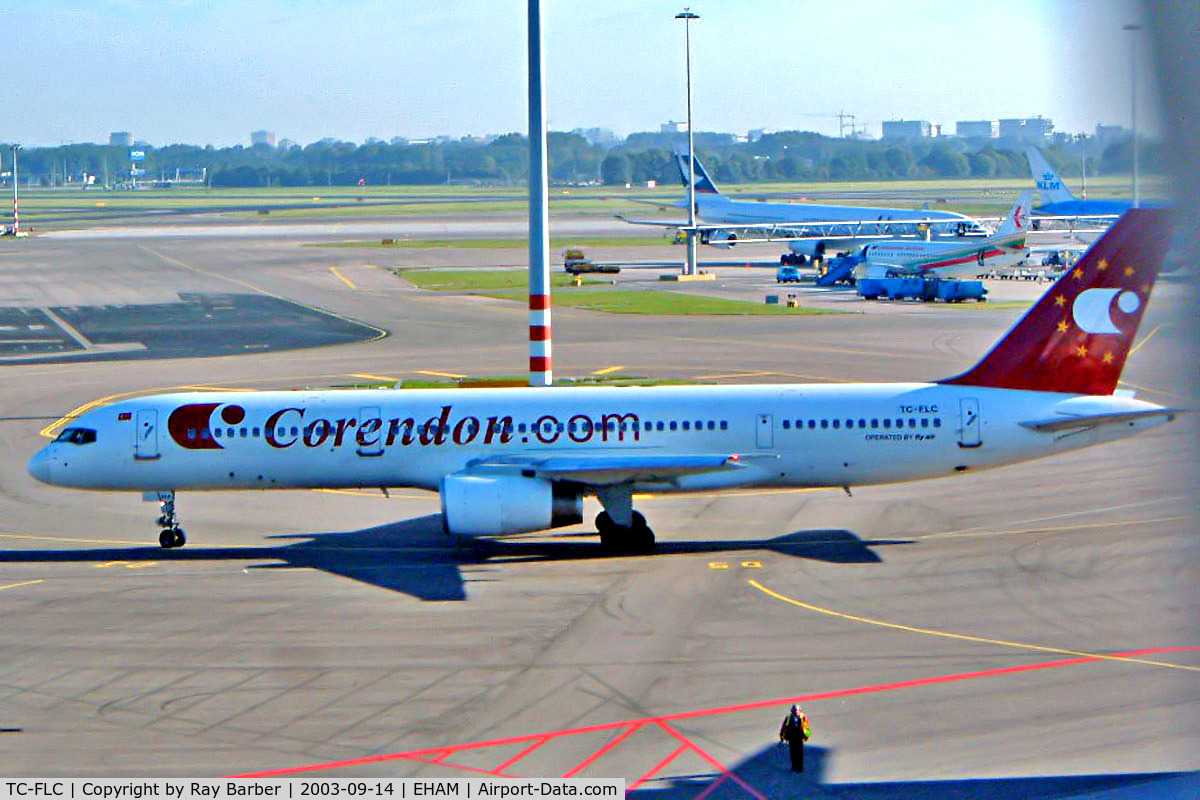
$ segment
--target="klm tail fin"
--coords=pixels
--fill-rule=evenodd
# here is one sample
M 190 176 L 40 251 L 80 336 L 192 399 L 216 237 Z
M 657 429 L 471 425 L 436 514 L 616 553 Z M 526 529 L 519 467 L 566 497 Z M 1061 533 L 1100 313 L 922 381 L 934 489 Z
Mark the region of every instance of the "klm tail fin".
M 696 193 L 713 194 L 721 194 L 702 166 L 698 156 L 694 161 L 694 171 L 696 180 L 695 189 Z M 687 153 L 675 153 L 675 159 L 680 172 L 681 181 L 685 190 L 688 186 L 689 171 Z
M 1013 234 L 1027 232 L 1029 227 L 1029 216 L 1032 203 L 1032 191 L 1027 189 L 1021 192 L 1017 202 L 997 228 L 993 236 L 1007 236 Z
M 1043 205 L 1047 204 L 1074 201 L 1075 197 L 1065 185 L 1058 174 L 1050 165 L 1038 149 L 1032 145 L 1027 148 L 1027 155 L 1036 189 L 1039 194 L 1040 201 Z
M 1067 271 L 977 365 L 959 376 L 938 381 L 944 384 L 1080 394 L 1111 395 L 1116 386 L 1170 242 L 1171 230 L 1165 210 L 1156 209 L 1133 209 L 1125 213 L 1082 257 L 1075 267 Z

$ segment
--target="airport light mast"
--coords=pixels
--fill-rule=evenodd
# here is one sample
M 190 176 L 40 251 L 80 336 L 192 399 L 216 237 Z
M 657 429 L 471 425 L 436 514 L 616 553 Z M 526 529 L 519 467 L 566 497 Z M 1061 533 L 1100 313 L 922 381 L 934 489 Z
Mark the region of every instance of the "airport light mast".
M 542 78 L 544 67 L 540 18 L 540 0 L 528 0 L 528 118 L 530 154 L 529 183 L 529 356 L 530 386 L 548 386 L 553 384 L 549 258 L 547 151 L 546 118 L 544 108 L 545 92 Z
M 17 155 L 21 145 L 14 144 L 12 147 L 12 166 L 11 171 L 12 175 L 13 195 L 13 219 L 12 234 L 15 238 L 19 232 L 19 213 L 18 190 L 17 183 L 18 179 L 17 168 Z
M 685 26 L 687 109 L 688 151 L 688 209 L 687 258 L 683 274 L 690 275 L 697 274 L 696 210 L 695 191 L 695 159 L 692 111 L 692 101 L 690 43 L 690 20 L 700 19 L 698 15 L 686 8 L 674 17 L 676 19 L 683 19 Z
M 1140 207 L 1139 179 L 1138 170 L 1139 165 L 1138 144 L 1137 109 L 1137 49 L 1138 32 L 1142 30 L 1142 24 L 1131 23 L 1123 26 L 1121 30 L 1131 32 L 1131 116 L 1132 138 L 1132 204 L 1134 208 Z

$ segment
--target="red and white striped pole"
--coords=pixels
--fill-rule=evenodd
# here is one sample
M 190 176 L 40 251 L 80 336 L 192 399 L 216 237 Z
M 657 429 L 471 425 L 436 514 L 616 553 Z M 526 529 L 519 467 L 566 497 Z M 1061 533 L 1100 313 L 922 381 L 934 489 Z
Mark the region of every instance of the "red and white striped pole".
M 540 0 L 528 0 L 528 94 L 530 158 L 529 173 L 529 354 L 530 386 L 548 386 L 553 383 L 549 259 L 547 151 L 546 122 L 544 107 L 545 92 L 542 80 L 544 65 L 540 19 Z

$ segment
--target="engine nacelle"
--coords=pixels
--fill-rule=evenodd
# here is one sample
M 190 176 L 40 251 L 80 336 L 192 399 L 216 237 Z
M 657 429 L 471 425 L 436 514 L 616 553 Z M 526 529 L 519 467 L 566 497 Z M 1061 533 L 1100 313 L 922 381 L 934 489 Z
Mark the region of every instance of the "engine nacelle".
M 727 249 L 733 247 L 737 241 L 737 236 L 735 232 L 718 230 L 710 233 L 706 242 L 706 244 L 722 249 Z
M 809 259 L 818 258 L 823 258 L 825 253 L 827 243 L 822 240 L 797 240 L 788 242 L 788 248 L 794 253 L 804 256 Z
M 498 535 L 542 530 L 580 523 L 583 518 L 582 495 L 578 489 L 542 479 L 519 476 L 449 475 L 442 479 L 440 494 L 444 525 L 447 532 L 456 535 Z

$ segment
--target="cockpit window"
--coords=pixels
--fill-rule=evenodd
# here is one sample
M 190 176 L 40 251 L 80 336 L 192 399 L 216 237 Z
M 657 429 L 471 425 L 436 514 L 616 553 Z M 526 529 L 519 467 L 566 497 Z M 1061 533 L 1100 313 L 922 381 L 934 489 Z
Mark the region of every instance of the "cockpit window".
M 93 429 L 72 427 L 63 430 L 54 441 L 57 442 L 65 442 L 80 445 L 84 445 L 94 443 L 97 437 L 97 432 Z

